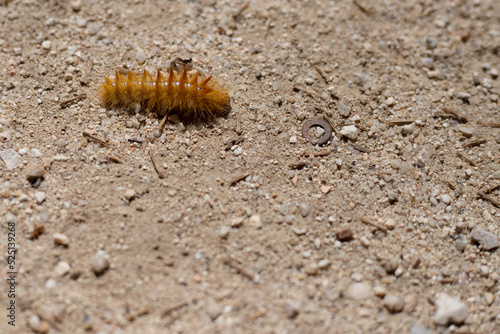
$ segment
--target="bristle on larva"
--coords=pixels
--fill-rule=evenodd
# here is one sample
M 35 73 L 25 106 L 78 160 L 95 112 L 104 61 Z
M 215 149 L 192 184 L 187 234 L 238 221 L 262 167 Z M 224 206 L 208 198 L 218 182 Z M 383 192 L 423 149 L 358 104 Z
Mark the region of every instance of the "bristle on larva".
M 99 93 L 104 107 L 109 109 L 118 108 L 130 109 L 138 105 L 149 110 L 157 112 L 160 117 L 169 114 L 176 114 L 182 118 L 204 119 L 225 116 L 231 111 L 230 98 L 227 90 L 217 81 L 210 76 L 205 78 L 200 78 L 197 72 L 189 73 L 185 69 L 181 74 L 170 68 L 166 78 L 159 69 L 155 79 L 145 70 L 140 78 L 131 72 L 126 75 L 120 75 L 117 71 L 113 80 L 105 76 L 105 82 L 101 87 Z

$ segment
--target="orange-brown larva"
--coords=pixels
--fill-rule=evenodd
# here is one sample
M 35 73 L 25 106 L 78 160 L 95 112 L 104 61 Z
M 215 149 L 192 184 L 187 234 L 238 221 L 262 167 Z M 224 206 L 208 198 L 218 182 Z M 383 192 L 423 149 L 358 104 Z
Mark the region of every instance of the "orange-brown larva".
M 105 76 L 105 82 L 100 88 L 100 97 L 103 104 L 107 109 L 118 108 L 130 109 L 137 105 L 155 112 L 160 116 L 175 114 L 182 118 L 199 119 L 205 119 L 223 116 L 227 116 L 231 108 L 228 91 L 216 80 L 211 77 L 200 78 L 197 71 L 188 73 L 185 68 L 180 74 L 171 67 L 166 78 L 159 69 L 155 79 L 145 70 L 141 78 L 129 71 L 127 75 L 120 75 L 117 71 L 113 80 Z

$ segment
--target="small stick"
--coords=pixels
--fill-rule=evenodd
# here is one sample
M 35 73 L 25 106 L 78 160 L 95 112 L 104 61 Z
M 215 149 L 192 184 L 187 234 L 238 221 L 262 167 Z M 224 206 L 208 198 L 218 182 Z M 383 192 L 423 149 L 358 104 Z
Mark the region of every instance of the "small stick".
M 241 127 L 241 121 L 239 116 L 237 116 L 237 120 L 235 121 L 237 121 L 236 128 L 235 130 L 238 135 L 241 135 L 242 132 Z
M 123 162 L 119 157 L 107 152 L 104 152 L 103 154 L 112 161 L 116 163 L 121 163 Z
M 228 182 L 230 186 L 235 184 L 244 179 L 248 176 L 252 174 L 251 172 L 248 172 L 241 174 L 233 178 Z
M 160 133 L 162 133 L 166 122 L 169 115 L 169 113 L 166 113 L 166 114 L 163 118 L 159 124 L 159 129 Z
M 166 316 L 171 313 L 171 312 L 176 310 L 187 305 L 193 301 L 196 298 L 192 297 L 186 300 L 179 302 L 168 307 L 161 312 L 161 315 L 162 317 Z
M 236 270 L 243 275 L 253 281 L 255 279 L 254 275 L 249 272 L 248 270 L 243 267 L 233 259 L 228 256 L 224 260 L 224 264 L 225 264 L 232 268 Z
M 414 122 L 414 120 L 410 119 L 398 119 L 396 120 L 392 120 L 387 122 L 388 125 L 403 125 L 410 124 Z
M 132 321 L 136 319 L 136 318 L 146 314 L 150 313 L 151 309 L 149 307 L 145 307 L 145 308 L 139 310 L 133 313 L 128 315 L 127 317 L 128 321 Z
M 244 141 L 244 137 L 240 136 L 236 138 L 232 140 L 231 140 L 225 148 L 225 151 L 229 151 L 230 150 L 232 146 L 242 143 Z
M 495 184 L 497 185 L 494 185 L 488 188 L 483 192 L 486 194 L 488 194 L 498 189 L 500 189 L 500 184 Z
M 383 226 L 379 224 L 374 222 L 368 218 L 366 217 L 360 216 L 358 217 L 360 221 L 366 224 L 371 225 L 379 229 L 387 234 L 388 232 L 388 230 Z
M 483 124 L 488 126 L 496 128 L 500 128 L 500 122 L 484 122 Z
M 162 167 L 159 163 L 154 155 L 153 150 L 152 148 L 149 152 L 150 157 L 156 171 L 158 175 L 161 179 L 165 178 L 165 175 Z
M 357 150 L 364 153 L 369 153 L 372 151 L 368 148 L 366 148 L 358 145 L 352 144 L 349 145 L 356 150 Z
M 240 8 L 233 14 L 233 18 L 235 21 L 237 17 L 242 14 L 245 9 L 248 8 L 250 3 L 248 2 L 247 2 L 240 6 Z
M 263 309 L 258 311 L 252 315 L 247 319 L 248 322 L 252 322 L 257 319 L 265 315 L 269 310 L 270 309 Z
M 449 117 L 457 119 L 459 121 L 466 123 L 468 122 L 468 119 L 464 116 L 456 112 L 450 108 L 449 107 L 445 107 L 444 106 L 443 111 L 449 115 Z
M 487 140 L 484 138 L 480 139 L 474 140 L 468 142 L 463 145 L 464 148 L 468 148 L 478 146 L 486 142 Z
M 314 67 L 316 70 L 321 76 L 325 81 L 327 84 L 329 81 L 326 74 L 323 69 L 316 65 Z
M 473 166 L 477 166 L 477 164 L 475 162 L 468 158 L 464 155 L 458 151 L 457 156 L 461 158 Z
M 456 186 L 453 185 L 450 181 L 445 178 L 440 176 L 441 175 L 436 174 L 436 175 L 442 182 L 446 183 L 446 184 L 451 190 L 455 191 L 457 189 Z M 462 194 L 462 193 L 461 189 L 458 189 L 459 193 Z
M 61 108 L 65 108 L 67 105 L 71 104 L 71 103 L 84 98 L 86 97 L 86 94 L 82 94 L 72 98 L 68 99 L 61 102 L 60 105 Z
M 328 150 L 321 150 L 323 151 L 315 152 L 303 153 L 299 156 L 327 156 L 332 153 Z
M 488 201 L 495 206 L 495 207 L 500 208 L 500 202 L 488 195 L 482 192 L 477 192 L 478 196 L 482 199 Z
M 370 11 L 368 10 L 363 6 L 356 0 L 353 0 L 353 3 L 358 7 L 360 11 L 368 16 L 371 16 L 372 15 Z
M 294 86 L 294 91 L 302 91 L 312 97 L 320 97 L 317 93 L 313 91 L 300 86 Z
M 265 28 L 265 35 L 263 36 L 267 37 L 268 33 L 269 33 L 271 21 L 271 17 L 268 17 L 267 21 L 266 19 Z
M 101 144 L 101 145 L 109 147 L 109 144 L 103 139 L 94 135 L 93 135 L 87 131 L 83 131 L 83 133 L 82 133 L 84 137 L 91 139 Z

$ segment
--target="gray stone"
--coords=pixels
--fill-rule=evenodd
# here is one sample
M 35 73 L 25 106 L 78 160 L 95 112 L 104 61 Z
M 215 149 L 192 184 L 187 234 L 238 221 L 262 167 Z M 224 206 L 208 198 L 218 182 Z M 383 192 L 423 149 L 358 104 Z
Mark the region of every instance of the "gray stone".
M 298 206 L 302 216 L 305 217 L 307 217 L 309 214 L 311 209 L 310 208 L 310 204 L 308 202 L 302 201 L 304 202 L 300 202 Z
M 436 301 L 437 310 L 434 317 L 434 321 L 437 325 L 446 326 L 452 324 L 456 325 L 460 325 L 464 323 L 468 315 L 468 307 L 457 298 L 451 297 L 443 293 L 442 292 Z
M 433 58 L 427 57 L 423 57 L 421 60 L 421 65 L 426 68 L 433 68 L 434 66 L 434 62 Z
M 8 170 L 12 170 L 21 165 L 22 163 L 22 157 L 14 150 L 10 148 L 5 150 L 0 151 L 0 156 L 6 165 L 6 166 Z
M 393 294 L 386 294 L 382 302 L 389 312 L 394 313 L 398 313 L 402 311 L 404 306 L 404 298 L 400 296 L 397 296 Z
M 471 237 L 473 241 L 478 243 L 483 246 L 483 250 L 489 251 L 493 249 L 498 248 L 500 245 L 499 239 L 493 234 L 488 232 L 482 228 L 477 226 L 472 230 L 471 235 Z
M 96 22 L 90 24 L 88 30 L 88 34 L 92 36 L 92 35 L 96 35 L 101 29 L 103 24 Z
M 206 310 L 207 313 L 211 319 L 212 320 L 216 320 L 222 313 L 222 309 L 218 304 L 214 303 L 209 303 L 211 304 L 207 305 Z
M 342 103 L 339 103 L 338 106 L 338 110 L 340 115 L 347 118 L 348 117 L 350 116 L 351 112 L 351 107 Z
M 463 136 L 469 138 L 473 136 L 476 132 L 476 129 L 464 126 L 460 126 L 456 128 Z

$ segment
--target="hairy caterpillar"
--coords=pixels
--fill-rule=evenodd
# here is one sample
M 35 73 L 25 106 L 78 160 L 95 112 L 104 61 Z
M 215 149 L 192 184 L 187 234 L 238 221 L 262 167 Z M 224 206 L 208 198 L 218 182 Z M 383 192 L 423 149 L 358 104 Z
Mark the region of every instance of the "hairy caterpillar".
M 145 69 L 141 78 L 129 71 L 127 75 L 121 75 L 116 71 L 114 80 L 105 76 L 105 82 L 101 87 L 99 92 L 102 103 L 107 109 L 118 108 L 128 109 L 138 105 L 149 110 L 157 112 L 159 116 L 166 116 L 170 114 L 177 114 L 180 118 L 197 119 L 205 119 L 228 115 L 231 109 L 229 93 L 219 82 L 211 77 L 200 78 L 197 71 L 187 72 L 186 68 L 180 73 L 170 67 L 167 78 L 158 70 L 155 80 Z

